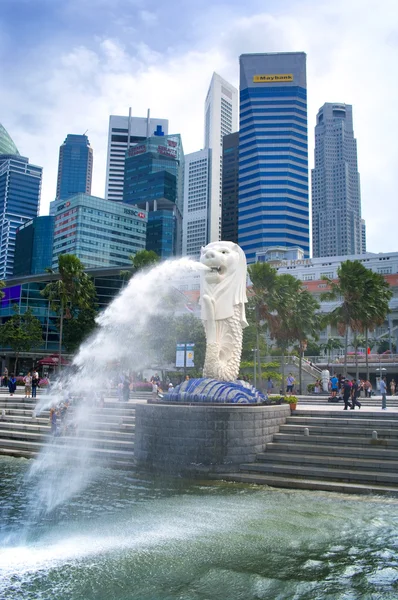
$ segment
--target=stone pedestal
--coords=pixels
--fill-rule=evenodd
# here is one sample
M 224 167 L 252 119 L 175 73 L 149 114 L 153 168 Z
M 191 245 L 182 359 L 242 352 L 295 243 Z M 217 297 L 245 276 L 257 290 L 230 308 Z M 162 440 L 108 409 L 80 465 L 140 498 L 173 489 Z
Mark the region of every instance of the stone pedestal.
M 204 404 L 186 405 L 162 404 L 149 404 L 136 406 L 135 448 L 134 452 L 137 465 L 147 469 L 171 473 L 187 472 L 206 469 L 212 471 L 234 469 L 241 463 L 254 461 L 257 454 L 263 451 L 266 443 L 272 441 L 272 437 L 290 414 L 290 408 L 288 404 L 272 406 L 252 405 L 208 405 Z

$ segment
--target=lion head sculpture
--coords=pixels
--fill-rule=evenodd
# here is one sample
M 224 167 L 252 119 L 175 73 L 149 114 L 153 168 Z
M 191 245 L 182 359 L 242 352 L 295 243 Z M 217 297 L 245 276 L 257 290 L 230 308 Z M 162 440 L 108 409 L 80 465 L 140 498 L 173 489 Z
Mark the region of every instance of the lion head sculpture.
M 201 249 L 200 262 L 209 268 L 201 273 L 201 299 L 205 294 L 214 299 L 215 319 L 220 320 L 233 317 L 235 305 L 240 305 L 241 326 L 246 328 L 245 304 L 247 300 L 246 289 L 247 267 L 246 258 L 244 252 L 237 244 L 230 242 L 217 241 L 209 244 Z M 206 321 L 206 315 L 203 304 L 201 302 L 202 319 Z

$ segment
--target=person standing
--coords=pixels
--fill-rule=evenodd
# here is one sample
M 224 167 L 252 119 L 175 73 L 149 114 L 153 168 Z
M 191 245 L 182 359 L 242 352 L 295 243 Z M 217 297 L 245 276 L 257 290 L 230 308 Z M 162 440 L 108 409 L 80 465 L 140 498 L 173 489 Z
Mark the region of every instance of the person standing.
M 271 394 L 274 386 L 273 387 L 273 382 L 271 378 L 272 377 L 268 377 L 267 384 L 267 393 L 270 394 Z
M 25 398 L 31 398 L 32 392 L 32 377 L 30 372 L 28 372 L 28 374 L 24 377 L 25 389 Z
M 343 396 L 344 406 L 345 404 L 344 410 L 348 410 L 348 405 L 351 409 L 353 407 L 352 406 L 349 401 L 351 395 L 352 387 L 351 382 L 347 379 L 344 380 L 343 389 Z
M 287 388 L 286 392 L 287 391 L 291 396 L 293 392 L 294 382 L 295 384 L 295 379 L 291 372 L 286 379 Z
M 13 396 L 16 390 L 16 379 L 14 374 L 12 374 L 10 378 L 8 380 L 8 387 L 10 395 L 11 396 Z
M 354 410 L 357 405 L 359 409 L 361 408 L 361 404 L 358 400 L 358 399 L 360 392 L 360 387 L 356 379 L 353 379 L 353 382 L 351 396 L 351 409 Z
M 390 383 L 390 388 L 391 396 L 393 396 L 395 395 L 396 383 L 394 379 L 392 379 Z
M 387 389 L 386 380 L 387 379 L 384 378 L 380 379 L 380 391 L 382 398 L 382 410 L 386 410 L 387 409 L 386 404 L 386 399 Z
M 39 384 L 40 378 L 39 380 L 39 375 L 37 371 L 34 371 L 32 377 L 32 398 L 36 398 L 37 388 Z
M 333 376 L 330 380 L 331 386 L 331 397 L 334 398 L 337 396 L 338 388 L 339 384 L 339 380 L 335 372 Z

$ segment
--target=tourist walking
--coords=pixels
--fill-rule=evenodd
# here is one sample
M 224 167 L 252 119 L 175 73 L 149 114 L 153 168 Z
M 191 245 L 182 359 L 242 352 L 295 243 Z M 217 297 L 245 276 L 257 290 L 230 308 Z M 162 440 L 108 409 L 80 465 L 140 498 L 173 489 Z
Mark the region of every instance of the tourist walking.
M 286 379 L 287 390 L 286 390 L 288 394 L 292 395 L 295 381 L 295 379 L 291 372 Z
M 392 379 L 390 383 L 390 390 L 391 396 L 394 396 L 395 394 L 396 387 L 396 383 L 394 379 Z
M 361 404 L 358 400 L 358 398 L 360 394 L 360 387 L 356 379 L 353 379 L 352 389 L 351 396 L 351 409 L 354 410 L 357 405 L 359 409 L 361 408 Z
M 380 379 L 380 391 L 382 398 L 382 410 L 386 410 L 386 399 L 387 389 L 386 380 L 387 379 L 384 378 Z
M 8 387 L 10 395 L 11 396 L 13 396 L 16 390 L 16 379 L 14 374 L 12 374 L 8 380 Z
M 352 387 L 351 382 L 347 379 L 344 380 L 343 389 L 343 396 L 344 406 L 345 404 L 344 410 L 348 410 L 348 407 L 352 408 L 352 406 L 349 401 L 350 397 L 351 397 Z
M 158 385 L 156 381 L 154 379 L 152 382 L 152 399 L 156 399 L 157 398 L 158 390 Z

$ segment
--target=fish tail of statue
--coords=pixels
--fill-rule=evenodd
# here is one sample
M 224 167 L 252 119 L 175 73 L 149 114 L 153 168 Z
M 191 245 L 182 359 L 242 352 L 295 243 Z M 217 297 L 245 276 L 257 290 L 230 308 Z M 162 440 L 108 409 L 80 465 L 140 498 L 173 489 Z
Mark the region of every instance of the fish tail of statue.
M 239 376 L 243 334 L 241 319 L 241 308 L 236 304 L 233 317 L 212 323 L 208 321 L 204 322 L 207 342 L 203 376 L 220 380 L 221 381 L 235 381 Z M 215 331 L 215 340 L 212 332 Z

